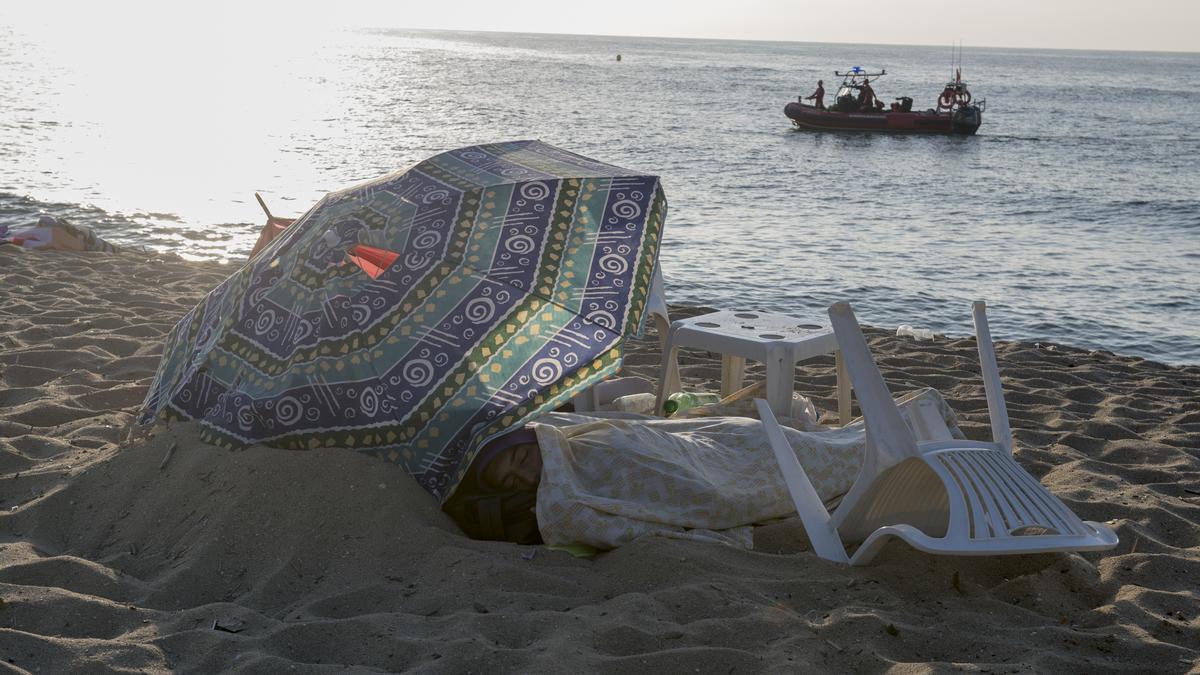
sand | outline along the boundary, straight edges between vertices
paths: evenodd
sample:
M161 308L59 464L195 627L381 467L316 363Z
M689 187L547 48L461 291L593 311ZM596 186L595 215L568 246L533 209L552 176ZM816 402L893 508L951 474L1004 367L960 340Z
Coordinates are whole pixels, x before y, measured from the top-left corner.
M757 528L755 551L652 537L586 560L544 548L467 540L416 484L393 465L345 451L222 450L199 443L191 424L175 425L127 448L118 439L154 375L164 333L231 268L139 254L42 254L0 246L0 666L15 672L317 672L421 670L431 672L749 672L946 670L1090 672L1113 670L1200 673L1200 366L1179 367L1059 345L1004 342L997 345L1020 462L1084 518L1111 522L1122 541L1112 552L983 558L933 557L893 542L869 568L844 568L815 558L795 518ZM871 330L868 337L894 393L931 385L945 393L971 438L987 437L987 412L971 339L910 340ZM802 364L797 387L827 409L834 408L832 359ZM690 387L715 387L719 362L707 353L685 353L683 373ZM627 362L633 374L657 375L654 335L636 343ZM679 316L703 310L673 307Z

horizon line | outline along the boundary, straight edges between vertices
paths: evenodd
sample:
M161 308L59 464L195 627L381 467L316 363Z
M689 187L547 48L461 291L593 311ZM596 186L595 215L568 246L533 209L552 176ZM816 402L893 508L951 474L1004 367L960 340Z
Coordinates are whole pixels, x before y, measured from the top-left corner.
M622 35L603 33L567 33L543 31L516 31L468 28L444 28L401 26L353 26L352 28L363 30L401 30L452 33L484 33L514 35L534 35L576 37L629 38L692 41L752 42L759 43L782 44L847 45L903 47L951 47L951 44L938 44L891 42L843 42L800 40L785 40L737 37L692 37L637 34ZM993 45L971 45L971 49L1036 50L1053 51L1102 52L1160 54L1200 55L1200 49L1191 51L1183 50L1123 49L1087 47L1041 47ZM968 48L965 43L954 47Z

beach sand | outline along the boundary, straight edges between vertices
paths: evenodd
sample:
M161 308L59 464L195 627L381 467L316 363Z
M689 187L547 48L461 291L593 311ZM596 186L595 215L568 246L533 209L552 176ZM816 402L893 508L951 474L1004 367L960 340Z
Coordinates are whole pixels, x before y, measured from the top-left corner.
M893 542L870 567L845 569L815 558L795 517L758 528L755 551L652 537L587 560L537 547L468 540L399 467L346 451L223 450L199 443L191 425L174 425L135 445L119 447L119 435L153 379L164 335L231 267L137 254L47 254L0 246L0 666L15 672L423 670L433 672L795 672L800 670L921 672L959 666L988 671L1093 672L1111 670L1200 673L1200 370L1057 345L1002 342L997 347L1020 462L1084 518L1111 522L1122 541L1112 552L983 558L933 557ZM971 438L987 437L987 412L972 339L910 340L871 330L868 337L894 394L929 385L944 392ZM832 358L802 364L797 386L827 410L834 407ZM684 353L683 374L690 387L716 388L719 361L706 353ZM631 373L656 376L657 344L652 334L635 344L626 363ZM674 307L679 316L702 310Z

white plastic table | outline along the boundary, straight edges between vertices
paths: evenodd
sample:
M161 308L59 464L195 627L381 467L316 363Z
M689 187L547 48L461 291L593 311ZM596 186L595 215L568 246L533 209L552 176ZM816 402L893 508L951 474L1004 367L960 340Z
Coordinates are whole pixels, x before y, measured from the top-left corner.
M699 348L722 355L721 396L726 397L742 387L746 359L762 362L766 368L766 398L775 415L790 415L795 379L795 364L811 358L830 353L835 354L839 424L846 424L851 418L851 385L836 338L828 321L798 318L780 314L751 311L720 311L672 322L664 346L656 409L661 411L665 398L679 389L677 352L682 347Z

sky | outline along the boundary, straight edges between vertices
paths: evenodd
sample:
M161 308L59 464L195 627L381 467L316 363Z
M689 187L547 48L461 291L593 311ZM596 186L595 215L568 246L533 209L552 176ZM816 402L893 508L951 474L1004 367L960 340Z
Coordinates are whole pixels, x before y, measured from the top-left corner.
M0 4L0 22L60 23L69 18L74 30L101 30L114 27L142 32L161 32L218 30L232 24L260 29L264 40L289 32L321 30L331 27L378 27L817 42L943 45L961 41L967 47L1000 47L1171 51L1200 51L1200 0L855 0L851 2L791 0L726 0L719 2L676 0L593 0L589 2L462 0L436 2L396 0L216 0L189 4L138 0L111 0L103 3L60 0L6 0Z

